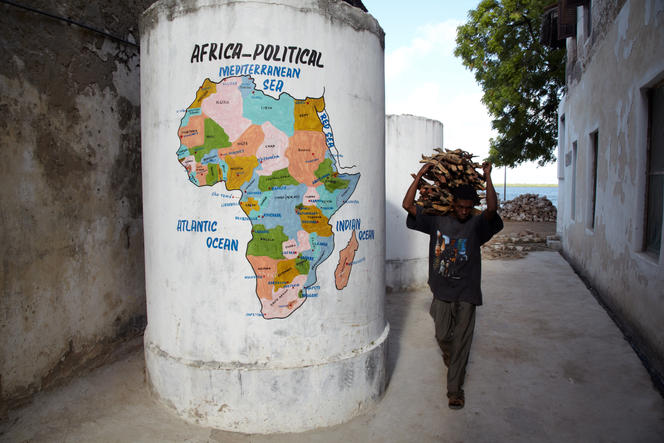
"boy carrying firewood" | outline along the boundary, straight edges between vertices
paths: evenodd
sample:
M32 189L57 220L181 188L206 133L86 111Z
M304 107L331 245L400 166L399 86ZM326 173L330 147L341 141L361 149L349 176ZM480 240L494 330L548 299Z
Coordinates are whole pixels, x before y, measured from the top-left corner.
M403 200L403 208L408 212L407 227L429 235L429 277L428 282L433 294L430 313L434 320L436 339L442 351L444 364L447 368L447 393L449 408L460 409L464 407L465 401L463 386L474 328L476 306L482 305L481 278L481 256L480 247L503 228L503 221L497 213L497 197L491 178L492 165L486 162L482 164L486 186L486 198L487 208L476 216L473 211L479 200L476 189L481 186L476 183L463 183L457 182L456 186L450 186L441 180L435 180L434 172L448 169L439 163L427 161L416 175ZM441 194L445 189L451 194L451 208L442 215L426 209L425 205L414 202L418 188L424 188L430 193ZM434 184L424 183L424 175L430 178L434 175Z

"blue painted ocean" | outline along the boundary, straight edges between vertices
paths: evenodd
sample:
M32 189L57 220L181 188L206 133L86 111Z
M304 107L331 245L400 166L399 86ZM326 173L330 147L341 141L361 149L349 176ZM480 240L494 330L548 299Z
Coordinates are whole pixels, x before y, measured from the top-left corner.
M558 187L539 187L535 186L519 187L514 187L506 186L506 199L504 196L504 189L503 185L496 185L495 187L500 202L511 200L520 195L525 194L535 194L547 197L557 209L558 191Z

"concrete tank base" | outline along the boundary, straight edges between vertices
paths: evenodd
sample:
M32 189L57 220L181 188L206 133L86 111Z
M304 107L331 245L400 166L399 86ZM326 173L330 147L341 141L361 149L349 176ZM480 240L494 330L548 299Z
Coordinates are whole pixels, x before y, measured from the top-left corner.
M428 278L428 257L423 258L402 259L390 260L386 260L385 270L386 274L386 286L389 290L394 291L412 290L417 288L426 287L426 283Z
M292 367L272 367L268 365L233 364L211 361L192 361L170 355L151 342L147 332L145 339L146 368L148 383L155 398L186 420L197 424L235 432L267 434L271 433L300 432L320 427L332 426L346 421L372 408L381 398L385 388L386 376L385 371L389 323L379 338L366 347L324 362L300 363Z

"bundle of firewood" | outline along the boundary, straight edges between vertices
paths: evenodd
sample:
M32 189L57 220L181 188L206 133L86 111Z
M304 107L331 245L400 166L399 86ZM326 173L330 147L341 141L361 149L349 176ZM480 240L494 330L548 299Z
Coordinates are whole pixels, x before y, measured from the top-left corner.
M453 197L450 189L466 184L473 186L476 190L481 191L485 189L484 175L476 171L481 165L473 161L473 155L460 149L451 150L435 148L436 153L431 156L422 155L421 163L431 163L432 167L424 174L418 185L419 195L416 204L422 207L426 214L444 215L451 212ZM411 174L415 178L417 174Z

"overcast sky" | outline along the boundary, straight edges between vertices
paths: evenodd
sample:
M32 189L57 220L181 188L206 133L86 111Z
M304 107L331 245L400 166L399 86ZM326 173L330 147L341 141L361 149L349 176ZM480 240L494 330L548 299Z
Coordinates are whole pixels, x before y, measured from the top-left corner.
M481 100L482 90L475 81L473 73L463 66L460 59L453 55L457 26L466 22L468 11L475 8L479 1L460 1L420 0L407 2L392 0L362 0L368 10L379 22L385 32L386 110L387 114L412 114L441 121L444 126L444 148L461 148L479 155L482 160L488 155L489 140L492 136L491 120ZM507 183L557 183L555 163L542 168L533 162L507 171ZM504 168L494 169L494 183L503 183Z

